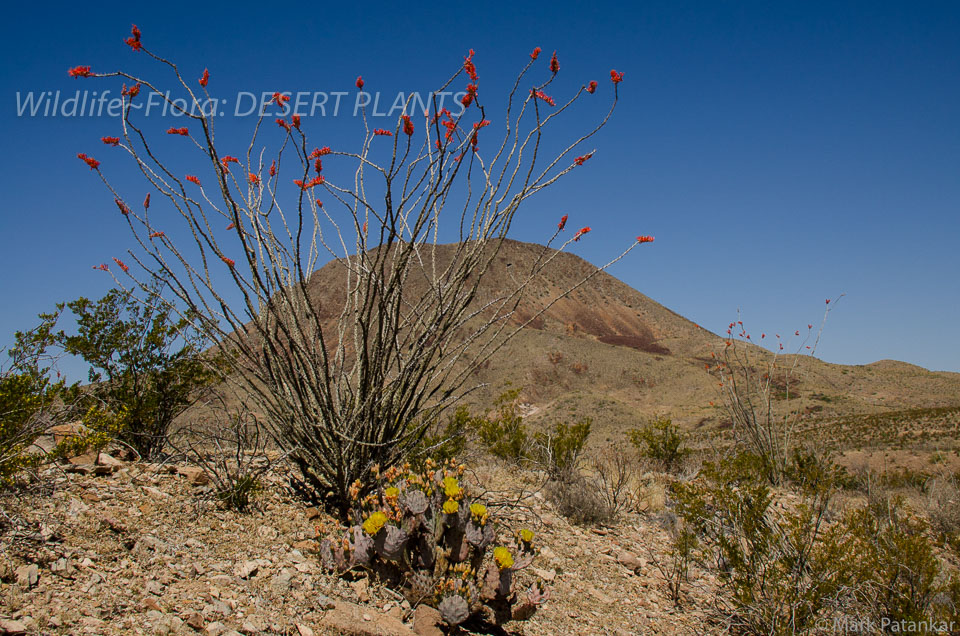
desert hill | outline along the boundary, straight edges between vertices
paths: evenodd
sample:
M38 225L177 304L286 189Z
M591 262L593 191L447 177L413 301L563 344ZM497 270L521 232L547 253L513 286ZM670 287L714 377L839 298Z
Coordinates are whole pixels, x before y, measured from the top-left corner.
M551 304L564 290L574 287L598 268L573 254L559 253L545 269L527 283L527 291L510 320L516 326L526 325L474 376L477 383L486 385L469 398L479 408L485 408L508 386L522 388L520 400L529 420L569 420L586 415L593 417L598 438L609 437L654 415L664 415L689 428L719 425L726 415L710 401L719 403L716 379L704 368L712 351L721 351L724 339L665 307L605 272L599 272L570 294ZM950 406L960 403L960 373L931 372L905 363L885 360L860 366L830 364L805 355L799 363L801 375L797 388L801 404L822 416L885 412L893 410ZM507 240L480 284L475 305L499 298L522 283L548 247ZM314 303L332 319L343 304L345 284L343 261L333 261L314 273L307 284ZM454 257L456 245L424 246L424 269L441 268ZM427 290L422 278L412 276L404 292L416 298ZM766 355L765 350L753 346L754 353Z

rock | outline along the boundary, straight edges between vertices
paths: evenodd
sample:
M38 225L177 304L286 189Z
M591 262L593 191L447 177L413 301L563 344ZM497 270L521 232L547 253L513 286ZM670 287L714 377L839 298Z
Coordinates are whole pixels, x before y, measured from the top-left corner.
M158 620L154 626L154 633L163 636L170 634L176 634L182 628L183 622L178 616L164 616Z
M144 600L143 605L148 611L153 611L162 612L162 608L158 600L154 596L149 596Z
M368 587L369 589L369 580L365 578L350 583L350 587L354 590L360 602L365 602L369 600Z
M91 451L68 459L68 461L71 465L78 466L83 465L92 466L96 465L99 452L95 451Z
M206 485L210 483L210 477L201 468L193 466L180 466L176 468L177 474L187 479L191 485L198 486Z
M322 594L316 593L313 597L313 602L315 606L322 610L327 610L335 608L335 603L328 597Z
M308 522L321 517L321 511L316 507L309 507L304 511Z
M65 577L70 575L74 568L68 559L62 557L50 564L50 569L52 573Z
M257 574L260 566L256 561L244 561L246 562L239 563L235 566L233 571L234 575L243 579L247 579Z
M77 422L62 424L54 426L48 429L48 433L52 435L55 444L59 444L62 442L85 433L87 429L79 420Z
M438 610L432 607L425 605L419 605L415 611L413 625L414 632L420 636L443 636L444 632L439 627L443 624L443 620Z
M0 619L0 634L5 635L17 635L26 634L27 629L23 622L16 620Z
M145 591L149 593L157 596L161 596L163 592L163 585L156 581L151 580L146 583L145 587Z
M210 636L220 636L225 633L228 629L223 623L217 622L210 622L206 627L204 631Z
M35 564L31 564L20 567L16 571L16 582L23 588L29 588L37 585L39 577L39 567Z
M374 611L356 604L344 602L335 602L335 607L325 613L323 617L319 622L319 626L329 631L339 630L347 633L365 636L415 636L416 633L401 621L384 613ZM363 619L364 614L370 617L369 622Z
M621 551L617 557L617 562L638 574L646 565L646 560L643 559L627 551Z
M154 487L148 486L141 486L143 492L149 496L156 499L165 499L169 497L169 495L158 489Z
M240 633L248 635L254 635L263 633L266 629L262 621L256 618L251 618L244 621L240 629Z
M598 590L594 588L591 588L587 591L601 602L606 604L610 604L614 603L615 599Z
M314 631L309 627L303 624L297 623L296 628L299 636L314 636Z
M117 469L123 466L124 462L111 456L111 455L102 452L98 455L96 463L99 465L105 466Z
M532 571L543 580L550 582L554 581L556 577L556 571L552 569L548 570L545 570L534 567Z
M185 622L188 626L197 631L203 631L205 624L205 620L202 614L198 612L192 612L187 618Z

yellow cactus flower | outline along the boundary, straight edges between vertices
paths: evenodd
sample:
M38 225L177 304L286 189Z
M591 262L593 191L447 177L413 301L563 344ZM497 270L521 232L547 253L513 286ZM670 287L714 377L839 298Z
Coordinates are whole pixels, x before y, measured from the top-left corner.
M395 487L390 487L384 490L384 494L386 498L397 498L399 495L399 489Z
M363 526L364 531L371 536L375 536L382 528L386 523L388 519L384 513L380 512L374 512L364 521Z
M470 505L470 512L473 519L481 523L485 520L487 515L487 511L485 505L478 503L474 503Z
M443 506L443 511L447 514L454 514L458 512L459 508L459 504L456 500L452 499L448 499Z
M444 478L443 482L445 494L451 498L459 497L462 491L456 478L448 476Z
M527 529L520 529L519 536L522 542L528 544L532 542L534 538L534 534L531 530Z
M500 546L495 548L493 553L494 559L500 570L504 570L513 566L514 564L514 560L509 550L505 547Z

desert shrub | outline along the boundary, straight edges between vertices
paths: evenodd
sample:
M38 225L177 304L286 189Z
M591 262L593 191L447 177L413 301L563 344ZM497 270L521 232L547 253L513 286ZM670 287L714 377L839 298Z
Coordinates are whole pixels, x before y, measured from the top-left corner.
M545 470L552 477L556 477L568 471L577 469L581 457L593 422L590 418L584 418L572 425L564 423L555 423L552 429L535 433L531 455L535 462Z
M263 488L262 478L284 458L271 459L267 452L268 439L258 418L241 398L235 406L229 406L223 394L214 396L205 403L202 414L183 424L169 439L170 446L189 463L201 469L212 484L211 495L226 508L245 513Z
M803 633L812 630L823 617L831 614L849 586L851 575L850 556L844 551L842 530L828 527L825 520L831 499L831 485L821 483L818 487L805 490L799 503L788 507L775 506L763 459L749 454L741 454L714 464L706 463L697 481L674 483L672 490L677 512L692 532L702 539L705 553L714 562L727 595L719 599L729 622L737 630L759 634Z
M797 400L804 355L814 356L828 314L836 304L827 299L825 312L818 332L809 324L804 338L794 349L791 362L784 362L781 357L787 345L777 334L778 351L772 354L752 344L742 321L730 322L723 350L712 354L714 362L706 367L719 378L723 402L732 422L737 444L760 460L765 478L773 485L781 485L792 458L798 425L805 415L803 404ZM774 404L779 401L795 402L795 406Z
M689 580L689 574L690 566L697 561L700 546L697 534L684 519L670 512L663 521L671 541L671 546L667 553L665 558L654 558L653 562L666 582L671 599L676 605L680 604L683 587Z
M684 444L686 438L669 418L659 418L638 429L631 429L628 433L631 442L638 450L642 456L660 463L669 473L679 467L681 463L691 452Z
M850 539L849 548L856 558L860 596L874 612L877 620L892 622L915 622L948 616L955 610L949 600L953 580L945 577L940 560L936 556L933 543L927 534L927 525L906 510L902 498L888 495L872 496L867 505L851 513L845 521L845 529Z
M509 389L496 399L494 410L475 420L474 423L479 441L486 450L495 456L505 460L518 462L524 458L527 454L529 446L527 431L517 407L517 399L520 393L520 389Z
M66 353L78 356L90 364L88 392L117 413L122 409L126 417L118 435L145 459L154 459L163 451L172 421L200 397L202 391L222 379L224 370L222 359L201 357L206 341L191 325L196 316L185 315L175 319L174 307L162 299L160 285L156 281L143 302L127 291L114 289L97 301L81 298L66 304L77 320L76 334L68 334L62 331L55 334L55 341ZM65 307L61 303L57 314Z
M557 512L576 524L585 525L600 525L607 524L614 520L617 511L608 498L604 497L597 483L585 476L577 469L569 469L547 482L544 489L547 498L554 506Z
M925 506L932 530L936 532L942 540L956 547L960 544L960 486L956 476L945 474L933 479L929 484L926 491Z
M612 116L623 74L611 71L610 102L580 134L577 125L546 125L572 115L576 101L593 99L577 79L567 97L555 92L556 101L543 90L562 91L559 63L524 54L522 68L504 100L478 96L473 54L456 60L440 91L467 86L458 112L415 102L414 91L387 128L370 128L365 107L355 142L332 148L312 139L314 124L295 114L265 126L291 97L281 90L261 110L248 140L213 135L214 113L204 106L218 87L209 72L198 80L178 71L178 65L152 49L149 36L137 32L128 42L164 75L148 81L125 71L98 73L83 65L70 70L74 77L121 80L137 90L124 90L123 120L109 142L139 168L162 211L124 201L124 188L111 181L108 165L83 152L77 157L105 184L137 246L132 267L117 260L118 275L139 283L152 276L168 281L179 305L196 313L205 336L229 350L240 368L233 378L249 389L276 445L290 454L299 487L346 513L351 485L359 478L367 491L375 485L370 467L400 464L422 438L421 418L448 408L479 385L471 385L476 372L528 323L604 269L592 270L559 292L522 325L511 319L535 277L548 270L562 251L591 231L588 225L569 235L565 215L546 244L558 242L491 298L477 298L483 281L498 260L514 219L526 200L587 164L594 153L584 145ZM177 133L191 140L180 154L156 153L157 138L134 104L141 85L154 91L184 119ZM319 309L309 278L327 261L334 291ZM654 238L641 235L608 265ZM439 242L459 225L458 244L444 248ZM152 225L159 218L182 223L180 229ZM515 456L522 440L513 438L503 452ZM542 139L550 129L568 141ZM211 219L226 230L211 232ZM248 147L243 159L229 154ZM571 124L585 121L580 110Z
M597 486L596 490L598 495L607 509L611 510L614 517L637 504L637 497L632 487L636 471L636 460L618 447L610 447L594 454L589 464L592 479Z
M323 541L320 550L321 560L328 569L339 572L362 568L370 570L387 585L400 590L411 604L425 603L438 609L446 623L454 627L473 617L492 617L497 624L529 618L547 598L543 582L535 581L521 589L518 573L531 563L534 555L533 532L524 529L511 538L501 538L494 518L483 502L472 496L462 478L464 466L450 461L441 466L428 459L422 471L392 467L381 474L376 470L378 489L361 497L362 483L356 482L351 490L352 504L349 515L356 524Z
M118 433L125 418L125 409L109 410L74 383L70 385L58 375L54 380L52 368L57 356L47 352L57 338L53 332L58 314L42 314L40 324L32 330L15 333L15 343L8 352L11 361L0 369L0 487L11 485L16 475L26 469L36 469L47 463L82 453L90 448L101 448ZM48 437L46 445L40 445L40 437L47 434L53 426L75 421L77 433L55 444Z
M463 455L470 435L481 426L482 418L474 417L466 405L460 405L447 418L445 423L441 425L438 416L434 416L430 422L423 425L426 431L421 441L417 447L412 449L408 458L413 465L419 468L427 458L441 463Z

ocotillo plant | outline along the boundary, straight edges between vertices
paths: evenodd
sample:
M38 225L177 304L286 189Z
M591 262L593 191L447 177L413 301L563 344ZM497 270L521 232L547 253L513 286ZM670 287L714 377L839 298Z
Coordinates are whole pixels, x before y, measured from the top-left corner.
M395 465L423 436L423 423L471 390L470 374L522 327L509 321L531 281L565 247L591 230L585 226L559 246L547 249L511 290L494 300L473 301L523 202L595 156L582 146L608 122L614 110L623 74L611 70L611 105L592 127L564 144L553 158L544 159L544 135L559 129L558 119L579 100L600 97L597 82L582 85L564 102L545 93L558 77L559 64L554 53L544 74L536 47L513 85L500 114L504 135L489 159L480 150L480 140L494 131L483 103L472 50L434 96L466 78L456 114L432 101L415 123L411 95L392 129L372 128L362 109L364 133L357 150L309 143L305 123L297 113L266 127L267 108L260 114L244 154L238 141L214 137L214 118L206 107L211 73L187 80L177 65L147 49L136 26L126 43L139 55L150 56L173 80L177 93L162 90L158 82L122 71L98 73L83 65L70 69L70 76L124 79L121 135L101 138L134 159L159 206L133 205L107 177L100 161L83 152L78 156L105 181L139 248L129 251L135 270L118 259L111 275L134 282L154 274L167 281L183 308L201 317L199 326L235 358L236 376L257 399L273 438L300 468L299 483L318 498L328 498L345 512L350 485L357 480L372 488L371 467ZM156 93L189 124L165 130L203 158L207 166L203 174L164 162L150 141L155 133L132 106L143 87ZM334 306L317 307L308 290L308 278L324 258L336 259L344 282ZM441 222L460 229L449 260L435 257ZM353 162L348 182L325 176L324 163ZM269 107L289 108L289 94L277 91ZM651 237L635 240L611 264ZM411 293L409 282L425 283L426 292ZM565 231L565 214L547 247ZM264 138L273 140L277 151L269 157ZM171 229L176 219L186 227L176 235Z

